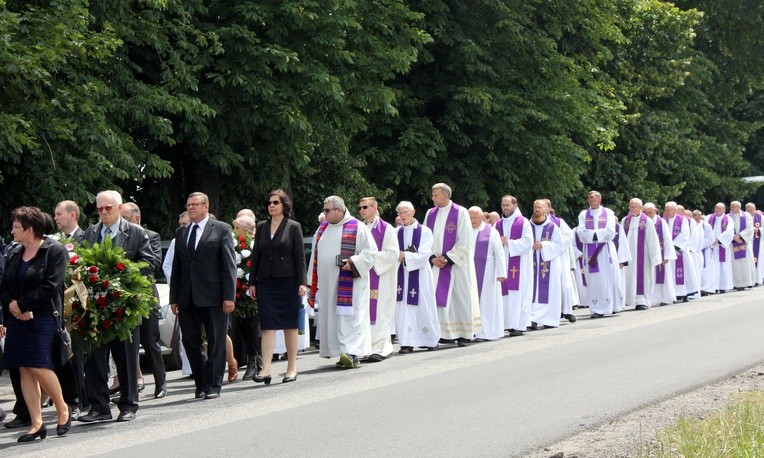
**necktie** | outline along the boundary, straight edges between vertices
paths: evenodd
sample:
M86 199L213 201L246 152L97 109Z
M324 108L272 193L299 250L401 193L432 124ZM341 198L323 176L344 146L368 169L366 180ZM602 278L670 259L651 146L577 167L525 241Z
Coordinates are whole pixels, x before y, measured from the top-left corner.
M196 238L196 233L198 228L198 224L194 224L191 229L190 235L188 241L188 248L192 256L195 252Z
M112 231L111 231L110 227L107 227L104 232L104 234L102 238L102 241L104 241L108 239L111 239L111 235Z

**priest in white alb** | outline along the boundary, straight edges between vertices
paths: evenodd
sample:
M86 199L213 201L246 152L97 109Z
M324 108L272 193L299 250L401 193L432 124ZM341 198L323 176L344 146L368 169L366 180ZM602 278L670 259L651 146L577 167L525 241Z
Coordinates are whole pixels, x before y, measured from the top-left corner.
M424 348L428 350L438 349L438 343L441 336L439 319L435 299L435 290L430 262L433 240L432 231L414 218L415 210L411 202L403 201L397 205L397 214L402 223L396 230L396 238L399 250L399 264L397 273L395 325L401 354L412 353L415 348Z
M550 327L559 327L562 309L562 278L566 273L563 264L563 254L566 250L565 240L558 226L553 223L547 213L547 204L545 200L535 200L533 206L533 214L531 223L534 239L533 248L533 290L531 308L531 328L536 330L539 326Z
M660 244L655 229L653 220L649 218L642 212L643 202L637 198L632 198L629 203L629 215L623 218L622 224L632 256L632 261L624 268L625 290L625 305L633 307L637 310L646 310L652 305L650 300L655 278L655 268L663 262Z
M764 281L764 262L762 262L762 252L764 248L764 244L761 243L761 235L762 217L761 213L757 212L755 204L748 202L745 207L747 212L751 217L753 228L753 233L751 245L754 258L754 281L756 286L761 285Z
M473 206L468 210L473 230L473 249L479 299L482 330L474 336L479 340L494 340L504 337L504 327L503 304L501 294L501 286L506 278L506 263L500 237L496 229L482 219L482 211L479 207Z
M698 236L699 240L698 245L700 252L700 258L698 262L700 278L700 294L702 298L716 292L716 266L712 259L712 254L714 245L715 237L713 228L708 224L707 219L699 210L693 210L693 218L698 224L700 234Z
M530 322L532 295L533 255L533 233L529 222L520 212L516 198L510 195L504 195L501 200L502 218L494 225L499 233L507 262L507 278L501 287L504 312L504 324L505 330L509 330L509 337L522 336Z
M676 254L673 243L670 230L665 220L657 214L657 208L653 203L649 202L644 205L643 210L648 217L654 222L655 228L661 248L662 258L662 263L656 266L656 272L655 285L652 292L651 301L653 305L664 305L673 304L676 299L676 295L674 273L672 261L676 259Z
M726 205L720 202L715 205L714 214L710 215L707 220L713 231L714 239L711 252L710 261L713 265L714 274L712 286L717 293L723 293L733 289L732 255L731 248L734 235L734 224L731 217L726 214Z
M358 204L359 214L366 224L372 235L372 241L377 248L377 253L374 258L374 264L369 273L370 283L370 296L371 354L365 356L361 361L374 362L381 361L392 353L393 349L390 330L395 315L396 301L396 287L399 250L395 230L392 225L383 220L379 215L377 200L373 197L363 197Z
M340 356L336 366L347 369L360 367L359 357L371 353L369 302L370 291L369 272L373 266L377 250L369 230L364 223L351 216L342 198L334 195L324 199L323 208L325 219L316 232L308 274L311 284L310 298L320 303L319 313L320 339L319 356L327 358Z
M690 296L697 293L697 283L695 279L695 266L692 251L694 248L695 241L692 237L689 221L679 211L678 205L673 201L669 201L664 206L664 217L669 231L671 235L676 254L676 259L671 261L672 266L674 273L674 283L676 300L688 302Z
M575 234L565 220L556 215L550 199L544 199L546 206L546 213L549 217L551 222L555 224L559 229L565 245L564 251L561 255L562 275L561 281L562 289L562 317L567 319L571 323L576 322L577 318L573 314L573 307L578 306L580 302L576 279L575 266L574 261L575 257L573 247L574 246Z
M451 201L452 190L446 183L433 184L431 197L435 206L427 211L424 224L433 231L433 254L430 261L432 266L441 331L441 339L448 341L455 342L461 347L474 338L475 333L480 332L481 324L478 294L471 246L472 236L472 228L467 209Z
M754 229L751 217L747 212L742 210L740 201L734 201L730 203L730 216L734 223L734 234L731 246L732 252L732 262L733 284L736 290L742 290L754 286L754 279L752 266L754 265L753 245L752 245Z

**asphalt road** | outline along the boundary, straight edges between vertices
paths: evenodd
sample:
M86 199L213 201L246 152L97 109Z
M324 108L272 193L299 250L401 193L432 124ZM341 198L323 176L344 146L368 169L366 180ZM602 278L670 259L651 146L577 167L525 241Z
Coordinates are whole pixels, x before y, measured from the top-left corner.
M580 321L557 329L532 332L523 337L402 356L396 354L387 361L348 371L334 369L334 360L321 359L312 351L300 356L298 382L284 385L279 382L287 363L274 363L274 385L266 386L243 380L226 386L219 400L193 400L193 383L176 372L169 374L170 391L166 399L143 401L136 420L128 423L75 424L68 436L19 446L14 441L22 431L0 430L0 456L215 456L228 455L393 456L402 454L420 456L519 456L642 407L718 380L764 362L764 287L750 291L729 293L642 312L627 311L613 317L590 321L587 310L577 310ZM50 425L55 421L53 409L44 410ZM6 395L0 405L9 410L12 404Z

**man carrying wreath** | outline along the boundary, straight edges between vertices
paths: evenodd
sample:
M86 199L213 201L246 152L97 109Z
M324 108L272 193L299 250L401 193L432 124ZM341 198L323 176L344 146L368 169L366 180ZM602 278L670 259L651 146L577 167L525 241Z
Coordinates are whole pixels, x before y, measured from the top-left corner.
M86 391L91 408L87 415L79 417L79 421L88 422L111 420L108 380L109 364L108 360L110 350L116 365L121 389L121 394L117 404L120 411L116 421L128 421L133 420L138 409L138 352L139 348L138 327L132 330L132 338L129 342L116 339L99 345L91 351L85 363ZM124 249L126 259L136 262L146 261L149 265L141 270L144 275L152 274L158 266L158 261L151 249L146 230L139 226L128 222L121 217L122 197L117 191L108 190L97 193L96 204L100 222L90 227L84 232L82 240L90 245L101 242L109 238L114 246Z

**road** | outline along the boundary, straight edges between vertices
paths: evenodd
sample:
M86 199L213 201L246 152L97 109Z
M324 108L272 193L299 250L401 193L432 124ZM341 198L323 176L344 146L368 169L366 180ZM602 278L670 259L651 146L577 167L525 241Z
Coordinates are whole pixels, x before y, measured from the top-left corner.
M403 454L419 456L522 456L561 439L650 404L722 379L764 361L764 287L749 291L729 293L642 312L628 311L602 320L587 320L587 310L578 310L579 322L556 329L531 332L522 337L402 356L396 354L387 361L348 371L334 369L334 361L320 359L313 351L299 357L297 383L280 384L287 362L274 363L274 385L266 386L243 380L225 386L219 400L193 400L193 383L176 372L169 374L170 391L166 399L143 401L136 420L129 423L76 424L68 436L27 445L14 444L20 431L0 430L0 456L215 456L244 454L334 456L393 456ZM0 405L8 410L12 405L6 396ZM46 419L55 421L52 409L46 409Z

